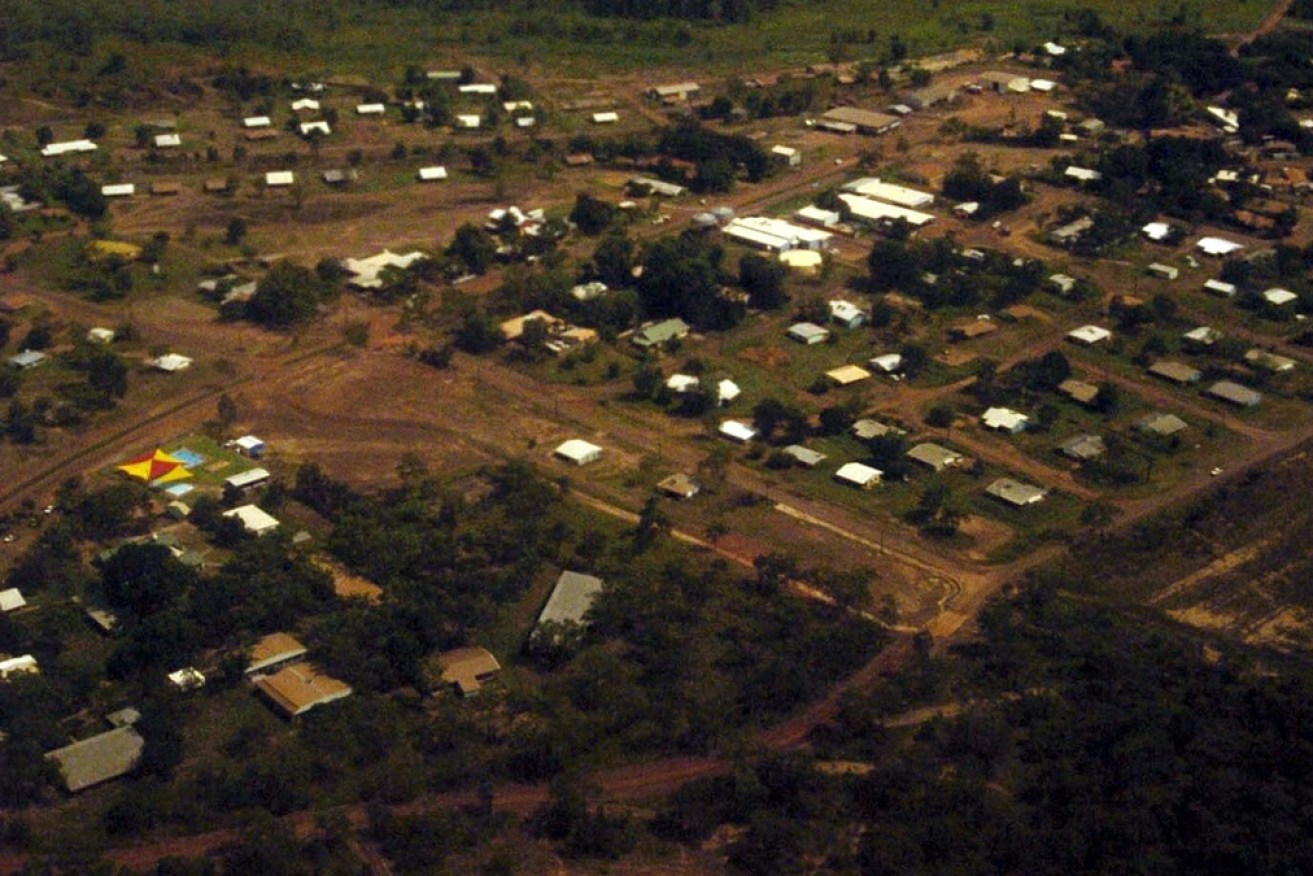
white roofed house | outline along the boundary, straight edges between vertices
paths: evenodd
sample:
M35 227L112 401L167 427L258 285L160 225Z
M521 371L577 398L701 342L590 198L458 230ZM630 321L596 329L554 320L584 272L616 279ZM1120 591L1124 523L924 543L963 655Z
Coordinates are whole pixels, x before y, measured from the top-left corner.
M429 166L420 168L417 172L418 181L425 182L444 180L448 178L448 174L444 166Z
M1081 184L1086 184L1102 180L1102 175L1099 171L1074 165L1066 167L1064 174L1066 178L1074 180Z
M722 379L717 383L716 396L717 404L722 407L727 406L740 396L742 391L740 387L734 382L728 379Z
M1029 424L1029 419L1026 415L1004 407L989 407L981 416L981 423L988 429L1009 434L1018 434L1026 430Z
M224 517L237 519L245 531L253 535L262 536L277 529L280 524L276 518L254 505L248 504L222 513Z
M731 220L722 230L725 235L749 246L773 252L786 252L793 249L820 251L828 248L833 238L830 232L815 228L799 225L783 220L764 217L743 217Z
M759 431L751 425L735 420L725 420L720 425L718 431L721 436L737 443L745 444L755 439Z
M257 467L230 476L224 480L225 487L240 491L252 488L268 482L271 476L269 471L261 467Z
M168 353L149 361L149 363L158 370L171 373L187 369L192 365L193 361L190 357L174 353Z
M317 112L320 108L320 102L312 98L301 98L291 103L291 109L295 112Z
M243 127L247 129L271 128L272 122L269 116L253 116L243 118L242 123Z
M840 299L835 299L828 302L830 320L847 328L857 328L864 324L866 318L865 311L848 301Z
M65 155L83 153L96 151L99 147L89 139L77 139L79 140L49 143L40 150L43 157L56 157Z
M256 459L260 458L264 455L266 448L266 444L264 440L256 436L247 434L235 439L232 443L235 448L243 455L252 459Z
M601 458L602 448L582 439L569 439L555 448L552 455L579 466L583 466L595 462Z
M327 121L319 120L300 123L298 127L301 136L306 137L317 134L327 136L331 134L331 127Z
M357 115L366 116L381 116L385 114L385 105L381 103L364 103L356 106L355 111Z
M382 288L384 284L383 275L388 269L405 270L428 257L423 252L415 251L404 254L396 254L387 249L380 253L363 259L346 259L344 265L352 275L347 284L357 289L371 289Z
M802 322L792 325L786 332L787 337L805 345L813 345L822 343L829 339L830 335L829 330L809 322Z
M101 195L107 198L131 196L135 194L135 185L131 183L120 183L118 184L109 184L101 186Z
M1203 237L1196 244L1196 248L1208 256L1223 257L1243 248L1242 244L1218 237Z
M850 462L840 467L835 473L835 479L862 489L870 489L879 484L883 473L880 470L864 464L855 462Z
M476 114L459 114L454 117L454 126L460 129L473 130L480 128L482 121L481 115Z
M1067 333L1067 339L1081 346L1091 347L1109 340L1113 335L1108 329L1094 325L1084 325L1072 330Z
M917 229L935 220L934 215L902 206L881 201L861 195L849 193L842 193L837 195L853 218L867 222L879 224L903 220Z
M933 205L935 198L932 194L896 184L885 182L878 178L861 178L842 185L843 191L908 208L917 209Z
M176 148L182 145L180 134L174 133L163 133L155 136L153 141L156 148Z
M618 112L610 111L592 113L592 122L595 124L613 124L618 123L619 119Z
M873 368L882 373L888 375L898 374L902 370L903 364L903 358L900 353L888 353L872 357L868 362Z
M1298 300L1298 295L1291 291L1283 288L1275 287L1266 290L1262 293L1262 297L1265 302L1276 307L1283 307L1292 303Z
M27 603L21 591L17 588L8 588L10 589L0 590L0 613L8 613L19 609L25 607Z
M286 170L282 171L271 171L266 173L265 178L265 183L268 188L289 187L293 185L295 181L295 176L293 171Z
M775 161L785 166L794 167L800 166L801 162L801 153L797 148L780 145L774 145L770 151L770 157Z

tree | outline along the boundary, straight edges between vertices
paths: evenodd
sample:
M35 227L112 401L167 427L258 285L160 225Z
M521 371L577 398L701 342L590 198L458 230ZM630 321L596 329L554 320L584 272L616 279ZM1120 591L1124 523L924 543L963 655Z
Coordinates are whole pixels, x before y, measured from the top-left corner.
M868 256L868 266L873 291L882 292L894 289L909 289L916 281L920 272L918 264L906 245L898 241L881 239L874 244Z
M246 237L248 229L246 220L240 217L233 217L227 224L225 235L225 243L230 246L238 246Z
M220 423L224 429L230 428L236 421L238 417L238 409L235 401L226 393L222 393L217 402L217 415Z
M951 426L955 417L955 412L952 406L947 403L938 403L930 408L925 417L925 423L929 426L936 428L947 428Z
M599 279L609 287L616 288L627 285L633 281L631 272L635 253L633 242L622 233L618 231L607 235L598 244L593 253L593 265Z
M956 533L963 513L950 488L940 481L934 480L927 484L923 490L912 518L928 533L938 536L950 536Z
M128 386L128 368L119 356L108 350L100 350L88 357L85 366L89 386L104 399L121 398L126 394Z
M144 618L161 610L184 594L195 581L195 574L173 557L168 548L161 544L124 544L102 565L101 578L106 594L114 605L130 612L139 618Z
M579 193L569 218L584 234L591 236L600 234L613 224L618 209L611 203L595 198L585 193Z
M633 379L633 384L636 395L643 399L653 399L663 386L664 376L659 366L653 360L645 360L634 374Z
M748 293L751 304L755 307L770 310L780 308L789 301L784 289L785 269L776 261L767 259L749 252L740 259L739 284Z
M262 325L278 328L287 328L307 322L316 315L321 297L319 280L311 269L289 262L279 262L259 282L255 292L244 308L244 316Z
M447 254L461 262L472 274L483 274L490 268L496 255L496 242L486 230L470 223L465 223L458 228L452 241L447 250Z
M668 516L660 506L660 500L655 496L651 496L645 503L639 516L634 536L635 548L640 551L644 550L653 544L659 537L668 533L671 529L671 522Z
M471 307L465 315L455 337L456 346L467 353L480 354L494 350L504 342L504 337L499 328L486 312Z

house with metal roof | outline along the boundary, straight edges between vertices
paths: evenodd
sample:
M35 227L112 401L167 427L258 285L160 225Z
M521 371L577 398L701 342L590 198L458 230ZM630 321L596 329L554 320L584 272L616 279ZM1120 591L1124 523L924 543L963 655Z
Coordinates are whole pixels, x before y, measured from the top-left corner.
M1199 382L1202 377L1201 371L1183 363L1169 360L1158 360L1148 367L1147 372L1152 375L1180 386L1190 385Z
M544 625L559 625L563 624L586 625L587 613L604 586L603 580L594 576L565 569L560 575L539 617L530 638L531 643L542 638Z
M700 486L694 478L682 472L676 472L659 481L656 486L657 491L669 497L682 500L690 499L700 491Z
M313 709L352 695L353 689L347 684L326 674L311 663L294 663L268 675L261 675L254 680L254 685L285 718L295 718Z
M1060 444L1058 448L1061 453L1071 459L1081 462L1085 462L1102 456L1106 451L1106 446L1104 440L1101 436L1089 434L1083 434L1075 436Z
M1059 393L1084 406L1091 407L1097 402L1099 394L1098 386L1079 379L1070 378L1061 382L1057 388Z
M8 613L19 609L25 607L27 603L20 589L16 588L9 588L4 590L0 590L0 613Z
M1004 407L989 407L981 416L981 423L988 429L1009 434L1018 434L1026 430L1029 424L1029 416Z
M224 480L225 487L237 490L245 490L266 483L270 478L270 472L262 467L257 467L232 475Z
M985 490L986 494L1014 507L1023 507L1036 504L1043 500L1047 494L1047 490L1009 478L1004 477L996 480L987 486Z
M1248 408L1257 406L1262 400L1262 394L1250 388L1229 380L1222 380L1211 385L1203 391L1205 396L1239 407Z
M270 671L304 658L307 653L307 648L290 634L280 632L267 635L254 644L249 651L249 661L244 673L249 676Z
M879 484L882 477L882 471L873 467L858 462L849 462L839 468L835 473L835 479L861 489L870 489Z
M787 338L806 345L813 345L825 342L830 336L830 330L809 322L800 322L790 326L786 333Z
M45 362L48 358L45 353L37 350L24 350L19 353L10 357L7 361L10 366L24 370L32 368Z
M144 737L131 725L117 728L46 753L45 758L56 764L68 792L76 793L128 774L138 767L145 744Z
M800 466L806 468L814 468L826 459L827 455L810 449L795 443L784 448L781 453L792 458Z
M826 377L837 386L847 386L870 378L872 373L857 365L848 364L826 372Z
M748 443L757 437L758 431L755 427L737 420L725 420L720 424L718 431L721 436L737 443Z
M258 536L264 535L277 529L280 524L277 519L253 504L247 504L222 513L224 517L238 519L247 533Z
M902 430L873 419L863 418L853 423L851 430L855 437L861 440L869 440L891 434L903 434Z
M1252 348L1245 353L1244 360L1254 368L1272 373L1285 373L1293 370L1297 364L1295 360L1260 348Z
M477 694L484 684L490 681L501 671L501 666L493 654L484 648L475 646L450 650L437 655L433 660L440 682L454 687L461 696L466 697Z
M1143 418L1136 423L1136 428L1143 432L1162 437L1168 437L1178 433L1188 428L1188 424L1179 417L1174 414L1162 412L1156 412Z
M553 452L554 456L579 466L586 465L597 461L601 458L602 448L583 439L569 439L556 447Z
M1068 332L1066 336L1068 340L1082 346L1091 347L1109 340L1113 335L1108 329L1094 325L1084 325Z
M931 442L924 442L913 446L905 454L908 459L936 472L941 472L948 468L959 466L966 460L965 456L958 452Z
M649 324L641 327L633 333L631 340L635 345L644 348L649 348L687 337L691 330L690 326L678 317L665 320Z
M835 299L827 302L830 320L847 328L857 328L864 324L866 315L862 309L847 300Z

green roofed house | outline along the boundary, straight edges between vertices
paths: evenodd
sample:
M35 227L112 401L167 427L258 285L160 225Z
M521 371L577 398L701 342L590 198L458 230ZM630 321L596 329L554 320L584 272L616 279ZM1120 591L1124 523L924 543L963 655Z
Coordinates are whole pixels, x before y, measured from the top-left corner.
M690 333L691 327L681 319L673 318L644 326L633 333L632 342L639 347L646 348L662 345L671 341L685 338Z

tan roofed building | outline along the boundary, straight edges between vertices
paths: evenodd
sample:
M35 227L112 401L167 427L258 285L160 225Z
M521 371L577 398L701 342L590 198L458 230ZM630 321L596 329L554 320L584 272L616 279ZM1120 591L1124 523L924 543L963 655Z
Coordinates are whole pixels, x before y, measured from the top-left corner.
M245 672L249 675L276 668L305 656L307 652L305 646L289 634L279 632L265 636L252 647L249 655L250 661Z
M478 692L483 684L493 678L502 669L495 656L482 647L466 647L445 652L437 656L436 661L442 683L453 685L462 696L469 696Z
M287 717L296 717L316 707L352 695L353 689L345 683L322 673L310 663L300 663L286 667L272 675L259 677L255 681L256 687L269 698L273 705Z

